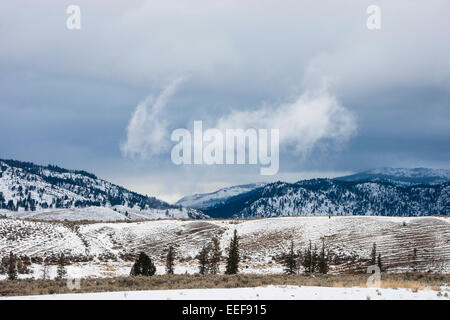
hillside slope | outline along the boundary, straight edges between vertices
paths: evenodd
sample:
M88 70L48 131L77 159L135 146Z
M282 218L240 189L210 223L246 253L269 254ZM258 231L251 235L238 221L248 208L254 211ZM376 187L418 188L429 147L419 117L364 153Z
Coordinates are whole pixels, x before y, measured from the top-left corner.
M176 272L198 272L198 263L195 258L203 246L214 237L218 237L224 257L235 228L240 238L241 271L251 273L282 272L283 268L278 257L288 250L292 239L296 249L305 249L311 240L313 247L321 248L323 239L326 246L333 272L357 270L366 266L369 260L373 243L377 243L377 251L381 254L385 270L394 272L407 270L428 271L450 273L450 218L428 217L402 218L398 217L359 217L293 217L231 221L227 220L206 220L198 221L164 220L137 222L103 223L80 224L51 222L38 222L14 219L0 219L0 257L8 255L11 250L19 256L27 256L38 263L44 257L55 263L60 253L64 253L68 260L87 264L80 268L80 273L93 268L99 268L106 263L116 266L118 270L123 267L123 274L129 273L130 264L141 251L148 253L163 273L168 246L174 246L177 258Z
M214 192L210 193L201 194L197 194L186 196L179 200L176 204L187 207L202 209L207 209L221 205L225 203L227 199L242 194L246 193L258 188L263 187L266 183L252 183L254 184L239 185L220 189Z
M220 205L204 211L212 217L238 217L242 218L257 217L297 216L318 215L370 215L393 216L426 216L439 214L448 215L450 211L450 182L438 185L423 185L403 187L384 182L350 182L328 179L315 179L302 181L292 184L281 182L274 183L228 199Z
M69 170L54 166L41 166L31 163L12 160L0 160L0 208L4 215L11 217L33 217L37 219L58 219L79 220L83 219L94 220L112 220L135 219L166 217L206 217L196 209L185 209L180 206L174 206L155 198L141 195L101 179L85 171Z

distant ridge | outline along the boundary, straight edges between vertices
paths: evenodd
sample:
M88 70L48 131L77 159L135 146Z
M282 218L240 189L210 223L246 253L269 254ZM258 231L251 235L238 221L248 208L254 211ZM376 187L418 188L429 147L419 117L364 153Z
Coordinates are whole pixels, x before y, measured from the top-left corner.
M237 217L243 218L258 217L344 215L402 216L415 216L448 215L450 211L450 182L437 185L398 186L388 182L362 182L344 181L329 179L314 179L301 181L294 183L277 182L253 190L247 193L228 198L223 204L204 210L209 216L226 218Z
M440 169L418 168L406 169L408 168L392 168L386 167L384 168L374 169L342 177L336 178L336 180L347 181L354 181L389 182L397 185L412 186L410 185L428 184L432 185L445 183L446 182L450 182L450 170Z
M333 215L370 215L393 216L425 216L439 214L446 215L450 214L450 170L419 168L412 169L398 168L380 168L333 179L316 179L299 181L295 183L276 182L270 184L250 185L225 188L212 193L190 196L181 199L179 203L190 204L202 210L212 217L220 218L243 217L259 217Z
M240 194L246 193L260 187L266 185L266 183L254 183L252 184L239 185L220 189L214 192L202 194L198 194L186 196L179 200L176 204L188 207L196 208L201 209L208 209L224 203L228 198L236 196Z

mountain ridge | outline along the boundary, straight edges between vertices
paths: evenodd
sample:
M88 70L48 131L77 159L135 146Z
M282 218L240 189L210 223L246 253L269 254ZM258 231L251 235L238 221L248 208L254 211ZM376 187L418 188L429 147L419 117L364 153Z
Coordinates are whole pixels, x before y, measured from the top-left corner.
M135 219L164 217L193 218L207 217L201 212L194 209L187 209L180 206L171 205L154 197L144 196L99 178L95 175L82 170L71 170L52 165L43 166L28 162L13 160L0 160L0 208L8 212L8 216L27 216L22 212L47 211L65 209L80 209L92 207L101 207L110 209L109 215L115 220L118 213L123 215L123 219L135 220ZM78 210L80 215L84 210Z
M215 206L221 203L230 197L245 193L255 189L263 186L268 183L251 183L253 184L248 184L232 186L219 189L213 192L200 194L196 194L185 196L176 202L176 204L188 207L202 209L207 209Z
M292 183L282 182L245 184L220 189L214 192L183 197L174 206L154 197L145 196L111 183L83 170L71 170L52 165L43 166L21 161L0 159L0 216L49 220L131 220L163 218L243 218L288 216L343 215L420 216L426 216L439 214L448 215L450 211L450 171L441 169L416 168L412 169L396 168L385 168L369 170L343 177L302 180Z
M403 186L426 184L441 184L450 181L450 170L443 169L417 168L397 168L383 167L364 171L350 175L335 178L335 180L350 181L355 181L386 182L390 182L397 185L405 185Z
M329 179L312 179L294 183L276 182L227 200L225 204L205 211L210 217L225 217L237 217L241 218L260 217L295 216L330 215L370 215L393 216L425 216L441 214L448 215L450 211L450 182L439 185L399 186L386 182L352 182Z

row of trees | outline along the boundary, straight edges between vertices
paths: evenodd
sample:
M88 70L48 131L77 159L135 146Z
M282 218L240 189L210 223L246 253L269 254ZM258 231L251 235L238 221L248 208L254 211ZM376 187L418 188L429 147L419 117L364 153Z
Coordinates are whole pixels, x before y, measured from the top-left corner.
M309 246L303 250L295 250L293 241L291 241L289 250L281 256L281 260L286 274L297 274L302 266L305 273L309 274L316 273L326 274L329 270L330 252L326 251L324 239L320 253L315 245L314 248L310 240ZM199 273L203 275L208 274L218 274L220 264L223 258L218 238L213 238L211 243L204 245L196 257L199 262ZM239 240L236 229L227 250L225 274L237 274L239 271L240 256L239 251ZM27 266L11 252L8 258L3 258L0 265L0 273L7 273L9 281L17 279L19 273L27 273ZM141 252L132 267L130 275L135 276L141 275L146 276L153 276L156 272L156 267L149 256L143 252ZM174 247L170 245L166 258L166 274L174 274L176 252ZM66 277L67 273L65 266L67 262L63 253L58 257L57 266L57 279L62 279ZM375 242L372 248L370 263L372 265L377 265L382 270L381 254L377 254ZM49 279L48 263L44 259L42 271L42 279ZM416 249L413 254L416 256Z
M329 271L329 254L326 254L325 249L325 244L323 240L322 244L322 248L319 254L316 246L312 247L311 240L308 247L304 251L300 250L296 252L294 249L294 244L292 240L289 251L282 256L282 262L284 266L284 270L286 274L295 274L299 272L300 266L303 266L305 273L313 273L317 272L325 274Z
M25 274L29 273L28 265L31 263L18 258L11 251L8 257L4 257L0 264L0 273L6 273L9 280L14 280L18 279L18 274ZM67 273L65 266L66 264L66 260L63 253L58 257L57 268L57 279L61 279L66 277ZM48 263L44 259L42 268L41 279L45 280L50 278L49 274Z
M7 274L9 280L13 280L17 279L18 274L26 274L30 273L29 267L31 263L30 259L27 257L17 258L11 251L9 256L3 257L0 262L0 274Z
M331 259L330 255L330 251L326 251L324 239L322 241L322 248L319 252L316 246L312 247L311 241L309 242L309 246L303 250L295 251L293 241L291 243L289 251L283 255L282 254L281 260L284 266L284 270L286 274L297 274L302 266L305 273L309 274L317 272L319 273L326 274L329 270L329 263ZM382 272L384 267L382 262L381 253L377 255L376 244L374 243L372 247L371 256L369 263L371 265L377 265ZM415 248L414 251L413 259L415 262L417 255L417 251Z
M203 275L208 274L216 274L220 272L219 267L222 260L222 254L219 241L217 238L213 238L211 243L204 245L196 257L199 262L199 273ZM239 263L240 259L239 250L239 240L236 229L227 250L228 254L226 260L226 267L225 274L237 274L239 270ZM150 257L143 252L141 252L132 267L130 275L135 276L139 275L148 276L153 276L156 272L156 268ZM174 274L174 265L176 257L176 253L174 247L170 245L166 258L166 274Z

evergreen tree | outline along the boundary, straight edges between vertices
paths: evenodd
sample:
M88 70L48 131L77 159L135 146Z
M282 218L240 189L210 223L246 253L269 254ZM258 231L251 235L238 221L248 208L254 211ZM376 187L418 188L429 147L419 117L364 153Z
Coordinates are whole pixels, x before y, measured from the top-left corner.
M283 262L285 268L284 270L286 274L295 274L297 271L297 257L294 250L294 245L292 240L291 242L290 249L288 253L286 253L284 257Z
M205 245L204 245L197 257L197 258L199 261L199 273L203 275L207 273L209 268L210 263L210 259L209 254L210 254L210 250L209 246Z
M312 245L310 240L309 246L305 251L303 259L303 265L305 273L311 273L312 269L311 267L312 257Z
M328 260L325 254L325 249L324 240L323 240L321 253L320 253L318 265L318 269L319 273L325 274L328 272L329 268L328 264Z
M302 265L303 267L304 258L304 254L301 249L299 249L296 254L297 271L298 273L300 268Z
M11 251L9 256L7 273L8 277L8 280L16 280L18 275L17 264L16 258L12 251Z
M228 274L237 274L239 270L239 263L240 259L239 254L239 242L237 234L237 230L234 230L234 235L230 242L230 247L229 245L228 253L226 269L225 273Z
M57 274L57 278L59 279L63 279L66 275L67 273L65 267L65 259L64 254L61 253L61 254L58 260Z
M170 245L166 260L166 273L169 274L174 274L174 264L175 254L175 250L172 245L171 247Z
M42 280L46 280L49 279L49 275L48 264L46 259L43 260L42 271L42 276L41 274Z
M311 257L311 273L315 273L318 265L318 258L317 247L315 244Z
M217 274L219 271L220 262L222 257L222 253L221 253L219 240L217 238L213 238L212 241L212 249L209 266L209 272L212 274Z
M375 265L376 263L376 243L373 243L373 245L371 255L371 265Z
M381 254L379 254L377 260L377 264L380 270L381 273L383 267L381 259Z
M135 276L141 275L146 276L152 276L156 273L156 268L149 256L147 255L143 252L141 252L138 258L134 264L131 270L130 275Z

